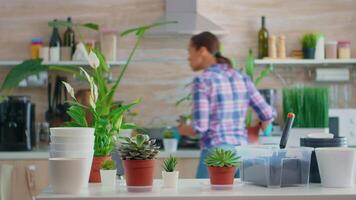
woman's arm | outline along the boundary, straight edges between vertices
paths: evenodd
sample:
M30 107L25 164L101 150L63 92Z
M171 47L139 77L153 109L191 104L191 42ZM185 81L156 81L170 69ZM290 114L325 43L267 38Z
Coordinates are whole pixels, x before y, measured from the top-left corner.
M274 112L272 107L269 105L268 104L263 97L256 88L252 81L248 78L247 77L246 83L248 92L250 96L250 101L249 103L250 105L254 110L257 114L259 118L262 122L262 129L267 127L269 123L270 122L276 117L276 113Z
M209 128L209 93L211 92L209 88L210 88L209 84L199 77L197 77L193 80L192 91L192 102L193 106L192 111L193 118L192 123L193 130L198 134L201 134L207 132Z

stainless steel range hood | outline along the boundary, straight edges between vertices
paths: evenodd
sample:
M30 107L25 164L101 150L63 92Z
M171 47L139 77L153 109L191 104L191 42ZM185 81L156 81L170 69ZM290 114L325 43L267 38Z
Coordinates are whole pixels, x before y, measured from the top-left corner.
M198 13L198 4L197 0L166 0L165 12L164 16L160 17L157 21L159 22L166 21L177 21L177 24L170 24L159 28L153 31L154 33L181 34L186 34L190 35L199 33L205 31L209 31L217 35L221 35L226 34L226 31L218 25Z

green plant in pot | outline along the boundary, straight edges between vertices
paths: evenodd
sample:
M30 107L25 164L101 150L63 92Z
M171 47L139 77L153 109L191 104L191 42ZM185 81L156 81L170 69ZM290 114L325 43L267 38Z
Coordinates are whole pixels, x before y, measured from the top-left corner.
M128 110L140 102L140 100L136 100L126 105L117 105L114 100L115 93L130 63L146 32L152 28L175 22L162 22L138 27L130 29L121 33L122 37L132 34L136 36L136 42L116 81L112 84L107 80L106 76L109 72L110 68L101 52L97 49L93 49L89 54L88 62L91 67L85 70L76 66L61 66L43 65L41 59L31 60L27 60L11 69L4 81L0 91L4 94L7 94L14 88L24 79L31 75L35 75L43 71L54 70L74 74L87 80L90 86L90 105L84 105L77 101L74 95L74 90L68 83L64 83L69 93L73 99L67 113L71 117L71 121L66 124L67 127L91 127L95 128L94 155L89 181L92 182L100 182L100 166L103 161L111 159L111 153L115 147L118 135L120 130L137 128L135 124L123 121L123 117ZM64 21L49 22L49 26L73 26L78 32L81 40L84 41L79 31L79 27L83 27L92 29L99 30L99 26L93 23L74 24ZM93 123L88 123L85 116L88 111L93 118ZM70 132L75 135L75 130Z
M126 182L129 191L142 191L151 190L153 182L154 175L155 159L159 151L159 146L156 144L154 139L150 139L148 135L138 134L133 137L124 137L118 148L121 158L123 161L125 173Z
M113 160L106 160L101 163L100 176L101 174L102 185L107 186L109 186L114 187L116 183L116 177L117 171L116 162Z
M318 34L314 33L308 33L304 35L301 42L302 42L303 53L304 59L314 59L315 57L315 51L317 43L318 37L319 37Z
M239 166L239 158L234 151L230 150L226 150L219 148L215 148L217 149L212 150L205 160L205 164L207 165L211 185L219 186L220 185L233 185L234 180L234 176L238 166Z
M256 70L254 62L254 55L252 49L249 49L249 50L246 63L245 72L247 76L251 79L256 87L260 84L261 81L265 78L273 71L273 67L268 67L262 70L258 75L259 76L255 76L256 72ZM260 127L259 120L253 120L258 118L257 117L252 108L250 107L247 111L245 124L247 129L248 137L250 143L254 143L258 142Z
M179 171L176 171L177 159L177 158L170 155L170 157L164 160L162 168L163 168L162 174L163 186L163 187L168 188L176 188L177 186L179 174Z
M175 134L171 127L167 127L163 132L163 140L164 150L167 152L171 152L169 153L175 152L177 151L178 143L178 141L176 137L175 138Z

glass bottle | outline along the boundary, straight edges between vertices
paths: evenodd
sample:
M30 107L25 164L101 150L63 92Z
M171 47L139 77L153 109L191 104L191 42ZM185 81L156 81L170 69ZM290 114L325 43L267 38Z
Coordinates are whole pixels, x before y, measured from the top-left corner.
M262 59L263 58L268 56L268 41L269 35L268 31L266 27L266 21L265 16L262 16L261 21L261 29L259 30L258 37L258 58Z

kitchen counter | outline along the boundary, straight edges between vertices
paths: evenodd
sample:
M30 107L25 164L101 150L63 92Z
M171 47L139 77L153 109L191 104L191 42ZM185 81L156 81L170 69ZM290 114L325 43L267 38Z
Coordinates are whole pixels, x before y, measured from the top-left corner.
M336 199L341 200L352 200L356 199L356 187L350 188L324 188L317 184L312 184L306 187L271 188L262 187L250 185L244 185L235 180L237 182L232 190L219 191L210 189L209 180L207 179L180 179L178 186L180 186L176 190L160 188L161 182L160 180L155 180L154 187L152 192L138 193L130 193L126 191L123 181L119 181L115 189L107 188L103 187L99 184L90 184L89 187L77 195L67 195L53 194L49 188L42 192L36 199L39 200L65 200L69 199L73 200L78 199L105 199L109 200L118 199L127 199L134 200L145 199L149 200L164 199L199 199L204 200L211 199L228 200L232 199L237 200L295 200L299 199L308 200L332 200Z
M49 147L47 146L43 146L35 148L31 151L0 151L0 160L34 160L32 159L39 160L48 159L49 157ZM191 150L179 149L177 152L171 153L165 151L161 151L158 155L157 158L164 158L169 157L170 153L178 158L199 158L200 154L200 150Z

